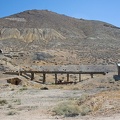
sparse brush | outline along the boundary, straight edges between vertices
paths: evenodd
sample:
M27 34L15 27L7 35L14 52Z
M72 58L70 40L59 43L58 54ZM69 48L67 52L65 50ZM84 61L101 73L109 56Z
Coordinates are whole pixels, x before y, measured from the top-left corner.
M116 81L112 79L108 79L109 83L113 83L114 85L115 82Z
M92 111L91 110L90 106L86 105L82 105L80 108L80 112L82 116L84 116L88 114L88 113Z
M0 105L2 106L6 104L7 104L7 100L0 100Z
M21 105L21 100L19 99L14 100L15 103L17 103L17 105Z
M15 115L17 113L14 111L10 111L6 114L9 115Z
M9 103L8 108L12 108L12 104L11 106Z
M11 91L14 91L14 88L12 88Z
M78 87L74 87L73 90L79 90L79 88Z
M23 85L23 87L28 87L25 85Z
M87 94L82 94L77 102L78 105L81 105L82 104L89 99L90 99L90 96Z
M19 90L22 91L29 89L26 87L24 87Z
M78 106L70 102L64 102L66 103L62 103L58 105L58 106L54 108L53 112L57 115L62 115L66 117L73 117L79 115L80 111Z

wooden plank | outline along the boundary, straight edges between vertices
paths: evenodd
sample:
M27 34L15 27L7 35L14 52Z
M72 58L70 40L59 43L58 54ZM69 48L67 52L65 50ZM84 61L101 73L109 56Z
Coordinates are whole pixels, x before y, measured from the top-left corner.
M68 74L66 73L71 74L105 74L107 72L102 71L104 72L81 72L67 71L20 71L23 73L29 73L34 72L35 73L39 73L52 74L56 74L54 73L59 74Z

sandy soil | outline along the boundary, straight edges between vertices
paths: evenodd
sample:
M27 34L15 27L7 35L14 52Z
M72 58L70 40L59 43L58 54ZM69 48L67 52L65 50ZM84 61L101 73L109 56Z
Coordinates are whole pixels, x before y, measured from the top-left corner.
M34 81L30 81L30 77L26 78L22 76L18 78L22 80L22 85L15 85L9 84L7 83L7 79L11 79L11 77L19 77L17 76L3 74L3 72L0 72L0 120L53 120L58 120L56 119L63 120L114 120L120 120L120 89L120 80L116 81L112 77L118 73L110 73L104 76L102 75L95 75L93 79L88 75L82 75L82 80L81 82L77 84L65 85L48 85L50 84L44 85L36 82L34 82L39 80L40 79L40 75L35 75L35 79ZM92 113L88 115L84 116L79 115L75 117L66 117L53 115L52 111L54 107L58 105L60 103L70 100L79 99L81 95L82 95L85 94L94 95L94 98L98 99L99 97L105 100L101 110L103 110L104 111L99 111L99 109L96 113ZM47 81L48 83L52 81L53 81L54 76L50 75L52 76L47 76ZM79 77L74 75L70 77L71 80L76 79ZM10 64L8 64L9 68L13 69L15 67ZM48 90L42 90L40 89L47 86ZM64 79L62 78L66 76L59 76L59 79ZM89 99L85 104L91 102Z
M110 83L105 80L107 80L111 78L114 74L115 73L111 73L105 76L95 76L97 77L91 79L87 79L76 85L63 85L59 86L51 85L41 85L37 88L36 88L32 86L28 86L18 85L19 86L9 84L7 83L2 83L1 81L0 90L0 101L3 100L7 101L7 103L3 105L0 105L0 119L3 120L51 120L58 120L56 119L63 120L89 120L120 120L120 116L119 112L115 112L108 114L104 114L100 112L99 114L93 115L81 116L81 115L74 117L73 117L53 116L52 110L55 106L62 102L64 102L73 99L77 99L83 94L87 94L91 95L96 94L101 94L102 91L106 91L110 93L112 93L108 91L112 90L114 95L116 92L115 88L118 89L117 86L119 87L119 80L115 83ZM42 88L44 86L49 88L49 90L40 90L41 86ZM106 85L101 87L101 84L102 84ZM103 82L103 79L105 83L100 83ZM118 102L120 99L119 97ZM114 97L113 100L114 102Z
M10 90L10 87L7 87L0 90L0 100L7 100L7 104L3 105L5 106L0 106L0 119L7 120L16 120L14 119L21 120L54 120L58 119L63 120L70 120L74 119L85 120L114 120L118 120L120 119L120 115L119 114L108 116L94 116L96 117L91 116L87 116L83 117L79 115L79 116L72 118L74 117L69 118L71 117L66 118L57 116L51 116L51 108L52 108L59 103L63 101L66 101L70 99L77 98L84 92L80 90L62 90L58 89L48 90L39 90L35 89L21 90L21 87L16 88L14 91ZM10 112L13 112L13 115L10 114Z

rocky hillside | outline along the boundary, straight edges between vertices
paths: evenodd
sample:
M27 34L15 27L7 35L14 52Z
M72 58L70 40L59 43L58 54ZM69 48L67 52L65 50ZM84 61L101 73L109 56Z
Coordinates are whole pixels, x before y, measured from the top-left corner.
M78 60L81 61L84 59L84 61L91 62L91 58L94 64L96 61L100 61L98 63L102 61L111 62L115 62L119 61L120 55L119 56L120 48L119 50L120 40L120 28L110 24L103 22L99 21L91 20L78 19L59 14L46 10L29 10L23 12L2 18L0 18L0 49L5 49L8 51L12 49L17 50L22 50L20 49L27 50L39 50L48 49L46 50L55 49L66 50L71 51L76 54Z
M68 38L75 39L83 39L87 38L94 39L116 39L120 37L120 28L114 26L107 23L102 22L98 21L90 21L82 19L77 19L69 17L64 15L60 15L46 10L29 10L31 11L27 11L23 12L0 19L0 39L4 39L15 38L23 40L27 42L32 42L30 41L36 40L43 39L41 40L48 39L64 39Z

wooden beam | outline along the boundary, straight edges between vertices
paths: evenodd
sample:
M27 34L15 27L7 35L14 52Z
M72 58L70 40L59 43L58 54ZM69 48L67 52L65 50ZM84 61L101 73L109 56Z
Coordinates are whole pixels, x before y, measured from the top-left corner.
M46 73L43 73L43 84L47 83L46 82Z
M67 74L67 82L69 82L69 74Z
M55 72L55 84L57 84L57 74Z
M31 72L31 80L35 79L34 78L34 72Z
M21 73L23 72L19 71L19 76L23 74Z
M81 74L79 74L79 82L81 82Z
M20 75L22 75L22 72L20 70Z
M93 74L91 74L91 78L93 78Z
M120 76L120 66L117 66L118 70L118 76Z

